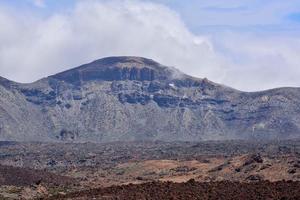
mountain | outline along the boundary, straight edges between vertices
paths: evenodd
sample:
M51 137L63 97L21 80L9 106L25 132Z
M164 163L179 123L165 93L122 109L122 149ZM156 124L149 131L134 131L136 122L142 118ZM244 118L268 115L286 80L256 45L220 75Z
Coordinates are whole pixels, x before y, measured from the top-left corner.
M298 138L300 134L300 88L281 88L257 92L242 92L207 80L189 76L173 68L162 65L152 60L139 57L107 57L48 77L29 84L16 83L0 77L0 140L35 141L73 141L84 142L88 141L99 142L145 140L163 140L167 141L178 140L194 141L205 140L252 139L283 139Z

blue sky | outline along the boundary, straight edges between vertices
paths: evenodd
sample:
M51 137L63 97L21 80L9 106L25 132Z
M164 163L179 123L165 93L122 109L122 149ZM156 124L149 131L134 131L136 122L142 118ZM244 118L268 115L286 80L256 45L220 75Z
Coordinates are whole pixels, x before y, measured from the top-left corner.
M219 30L234 29L247 30L252 31L254 30L261 31L265 30L280 31L288 29L299 29L300 25L300 0L288 0L284 1L280 0L189 0L185 1L179 0L148 0L148 2L152 2L162 4L177 12L191 31L198 32L207 31L204 29ZM0 0L0 4L15 8L17 10L27 9L38 13L42 16L48 15L57 12L64 12L73 7L79 0ZM105 0L99 0L99 2L105 2Z
M171 7L180 13L183 18L192 30L197 31L201 31L201 26L208 26L214 27L219 26L222 28L240 28L244 29L248 26L252 30L256 25L259 30L265 25L267 30L271 26L280 28L282 26L287 26L289 23L292 27L296 23L300 21L298 17L292 18L287 17L300 12L300 1L290 0L285 1L279 0L225 0L219 0L206 1L192 0L187 2L183 1L160 0L157 2L163 3Z
M71 0L0 0L0 75L21 82L30 82L40 78L81 64L104 56L117 55L133 55L149 57L155 59L164 64L175 66L186 73L199 77L207 77L211 80L243 90L250 91L286 86L300 86L300 58L296 52L300 52L300 0L163 0ZM23 59L13 59L17 56Z

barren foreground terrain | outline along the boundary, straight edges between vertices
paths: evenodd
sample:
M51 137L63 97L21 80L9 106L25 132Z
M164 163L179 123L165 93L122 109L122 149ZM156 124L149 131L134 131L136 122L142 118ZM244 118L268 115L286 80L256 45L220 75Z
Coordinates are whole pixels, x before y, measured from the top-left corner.
M176 200L174 199L183 200L181 199L194 200L219 199L221 200L244 199L283 199L287 200L289 199L293 200L300 199L300 182L285 182L283 181L274 183L263 181L255 183L221 182L199 183L192 180L184 183L160 182L153 182L136 185L132 184L124 186L117 186L105 188L95 189L71 193L66 195L58 195L51 198L52 199L126 199L130 200L141 199L149 199L158 200L165 199Z
M274 141L264 142L226 141L224 142L121 142L99 144L89 143L34 143L0 142L0 197L4 199L31 199L35 198L66 199L89 199L93 198L100 199L299 199L300 189L300 141Z

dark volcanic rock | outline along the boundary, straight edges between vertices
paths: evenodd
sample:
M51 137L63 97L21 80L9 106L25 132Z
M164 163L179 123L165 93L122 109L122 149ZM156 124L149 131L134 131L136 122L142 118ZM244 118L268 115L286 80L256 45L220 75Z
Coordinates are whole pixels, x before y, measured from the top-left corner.
M40 170L36 170L27 168L21 168L9 166L6 166L0 165L0 176L1 174L0 182L0 186L4 185L23 186L28 186L41 184L41 183L45 185L63 185L65 186L70 184L75 183L75 179L73 179L68 177L56 175L51 173Z
M255 163L263 163L263 161L262 157L258 154L253 154L249 156L245 161L244 166L245 166Z
M185 183L159 182L151 182L140 184L131 184L119 186L114 186L106 188L100 188L74 192L64 195L57 195L48 199L117 199L124 200L147 199L157 200L166 199L182 199L197 200L201 199L220 200L230 200L253 199L279 199L294 200L300 198L300 182L294 182L282 181L273 183L266 181L260 181L252 183L244 183L224 181L220 182L208 182L202 183L191 180Z
M175 107L179 106L179 101L180 101L178 97L170 96L172 95L163 95L157 94L159 95L155 95L153 99L158 105L158 106L163 107Z
M262 181L263 179L264 178L259 175L251 175L247 177L246 180L251 181Z
M135 104L139 103L143 105L147 104L151 99L148 95L141 94L137 93L125 94L120 93L119 96L119 101L122 103L126 103L126 102L131 104Z
M82 141L105 142L114 141L151 140L183 140L194 141L201 140L246 139L253 140L298 138L300 131L300 88L282 88L258 92L243 92L221 85L212 82L206 79L195 78L184 74L173 68L167 67L149 59L137 57L109 57L51 76L29 84L19 84L0 77L0 139L3 140Z

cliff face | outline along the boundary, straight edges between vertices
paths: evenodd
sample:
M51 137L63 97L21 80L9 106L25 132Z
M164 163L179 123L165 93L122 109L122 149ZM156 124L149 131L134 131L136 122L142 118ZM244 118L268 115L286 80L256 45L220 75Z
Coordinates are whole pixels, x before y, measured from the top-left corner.
M30 84L19 84L0 78L0 140L81 141L106 142L111 141L150 140L212 140L235 139L285 139L299 137L300 123L300 90L296 88L282 88L260 92L246 93L214 83L206 79L200 79L188 76L175 69L164 66L152 60L136 57L109 57L45 78Z

